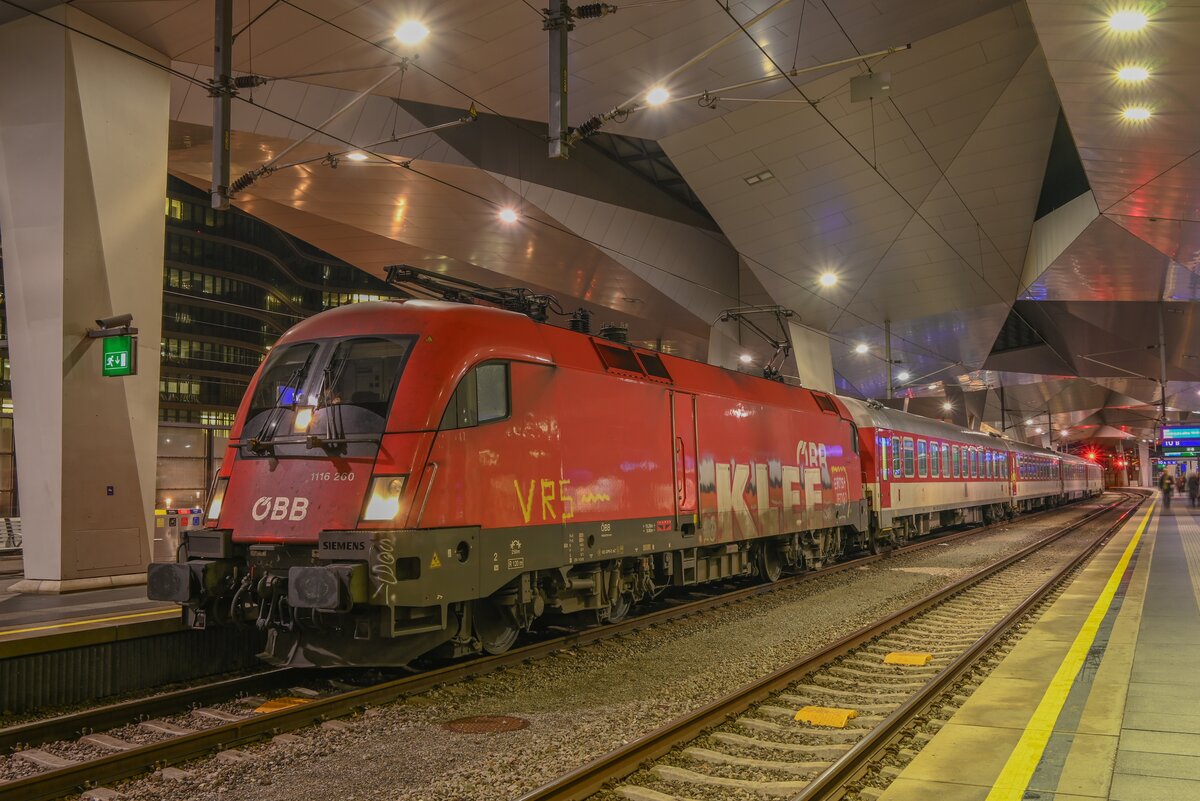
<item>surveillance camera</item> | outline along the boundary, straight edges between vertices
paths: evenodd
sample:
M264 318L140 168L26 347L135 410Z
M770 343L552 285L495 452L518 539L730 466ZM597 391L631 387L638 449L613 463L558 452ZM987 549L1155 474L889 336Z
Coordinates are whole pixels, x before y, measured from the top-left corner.
M116 315L105 318L99 318L95 321L98 327L103 328L114 328L131 325L133 319L132 314L126 314Z

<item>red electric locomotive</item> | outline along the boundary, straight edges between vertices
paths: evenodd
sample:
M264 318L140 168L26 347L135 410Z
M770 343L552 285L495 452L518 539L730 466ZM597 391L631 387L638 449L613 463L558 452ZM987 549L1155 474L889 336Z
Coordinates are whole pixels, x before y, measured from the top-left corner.
M859 403L539 323L526 315L470 304L413 300L350 305L317 315L287 331L258 371L239 409L207 512L207 528L188 533L180 563L152 564L147 578L150 598L180 602L191 626L255 622L269 634L264 659L284 665L398 665L435 650L451 655L503 651L538 618L584 613L599 621L621 619L634 602L666 588L753 573L774 581L785 567L814 567L881 537L902 538L913 532L894 522L903 494L880 496L899 481L879 480L882 412ZM932 422L889 411L896 421Z

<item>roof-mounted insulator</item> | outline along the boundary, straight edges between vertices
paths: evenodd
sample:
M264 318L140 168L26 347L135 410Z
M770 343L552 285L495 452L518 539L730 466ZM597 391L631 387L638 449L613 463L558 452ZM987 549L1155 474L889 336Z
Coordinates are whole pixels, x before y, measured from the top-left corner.
M605 339L623 344L628 344L628 328L626 323L605 323L598 332L600 337Z
M610 14L616 13L618 7L603 3L591 3L579 6L574 9L574 16L579 19L595 19Z
M580 308L576 310L568 322L570 330L579 333L590 334L590 326L591 314L588 310Z

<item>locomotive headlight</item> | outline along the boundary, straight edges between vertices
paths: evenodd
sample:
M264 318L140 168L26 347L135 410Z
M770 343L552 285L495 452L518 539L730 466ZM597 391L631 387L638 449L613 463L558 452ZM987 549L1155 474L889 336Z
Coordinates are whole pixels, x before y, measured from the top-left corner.
M299 433L307 431L313 419L314 411L313 407L306 406L298 409L295 415L294 422L294 430Z
M206 515L206 521L215 521L219 518L229 479L224 477L216 479Z
M400 510L400 500L405 486L406 476L380 476L373 479L365 510L362 516L363 521L390 521L396 518Z

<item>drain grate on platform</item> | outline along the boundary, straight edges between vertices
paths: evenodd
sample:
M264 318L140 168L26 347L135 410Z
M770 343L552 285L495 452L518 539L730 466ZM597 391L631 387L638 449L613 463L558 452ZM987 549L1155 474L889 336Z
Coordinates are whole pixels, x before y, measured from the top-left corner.
M442 723L442 727L453 732L473 734L497 733L520 730L529 726L531 722L522 718L510 716L471 716Z

